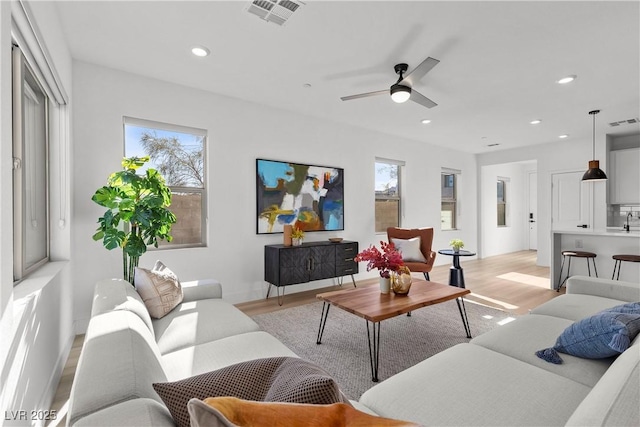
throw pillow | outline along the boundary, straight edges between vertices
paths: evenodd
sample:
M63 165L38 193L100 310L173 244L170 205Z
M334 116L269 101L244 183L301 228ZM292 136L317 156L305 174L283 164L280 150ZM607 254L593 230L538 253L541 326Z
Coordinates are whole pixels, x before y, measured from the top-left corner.
M269 427L278 426L297 427L330 426L335 427L358 426L394 427L413 427L418 425L413 423L374 416L360 411L344 403L337 403L326 405L316 405L289 403L254 402L230 397L215 397L202 401L195 399L189 400L188 409L191 417L192 427Z
M427 261L420 249L421 241L421 237L417 237L406 240L393 238L391 240L395 246L397 250L401 253L403 261L408 262L421 262L425 263Z
M560 352L583 358L596 359L615 356L623 352L629 347L630 343L640 331L640 314L610 311L608 309L574 323L563 331L552 348L537 351L535 354L543 360L559 365L562 361L557 352Z
M158 319L163 317L183 301L183 291L180 283L176 275L160 261L157 260L152 270L136 267L134 271L134 282L136 290L140 295L151 317Z
M170 383L154 383L153 388L165 403L177 425L186 427L190 425L187 403L193 398L202 400L209 397L227 396L256 401L290 402L312 404L329 404L339 402L349 403L347 398L343 396L332 377L315 364L295 357L274 357L243 362L217 370Z
M632 302L630 303L619 305L602 311L609 312L622 313L639 314L640 316L640 302Z

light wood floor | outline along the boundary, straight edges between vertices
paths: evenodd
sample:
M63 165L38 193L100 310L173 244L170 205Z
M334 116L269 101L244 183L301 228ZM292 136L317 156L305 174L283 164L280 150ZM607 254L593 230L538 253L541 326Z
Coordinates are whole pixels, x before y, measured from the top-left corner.
M536 266L536 251L523 251L514 253L486 258L481 260L461 260L465 278L466 286L472 293L464 298L516 314L526 314L531 309L563 293L565 288L560 293L549 289L549 268ZM63 426L66 422L66 407L84 337L80 335L75 339L51 408L60 414L57 420L50 422L49 426ZM283 305L279 307L275 297L265 300L260 300L237 304L236 306L249 316L275 311L305 304L316 301L315 294L331 290L340 289L337 285L324 288L290 294L285 296ZM441 265L434 268L430 275L432 282L448 283L450 265ZM377 278L357 281L358 286L373 285L377 286ZM351 281L345 278L344 289L352 286ZM414 273L415 278L422 278L421 274ZM296 289L289 286L289 292Z

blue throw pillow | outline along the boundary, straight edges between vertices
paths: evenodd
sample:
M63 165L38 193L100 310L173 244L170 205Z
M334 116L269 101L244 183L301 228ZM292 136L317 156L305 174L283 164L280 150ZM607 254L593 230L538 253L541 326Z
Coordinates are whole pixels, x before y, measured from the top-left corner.
M607 312L626 313L635 314L639 314L640 316L640 302L633 302L620 305L619 305L602 311Z
M625 304L598 313L574 323L563 331L552 348L536 351L536 356L551 363L560 364L562 360L557 352L560 352L583 358L597 359L615 356L623 352L629 347L630 343L640 331L640 312L636 312L630 304Z

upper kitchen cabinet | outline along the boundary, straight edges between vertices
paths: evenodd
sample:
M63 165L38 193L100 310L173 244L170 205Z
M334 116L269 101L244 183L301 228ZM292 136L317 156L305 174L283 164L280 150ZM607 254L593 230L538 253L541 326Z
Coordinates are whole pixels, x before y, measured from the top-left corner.
M624 204L631 204L636 205L640 204L640 148L633 148L629 149L625 149L610 151L609 156L610 164L607 172L609 175L609 204L615 205Z

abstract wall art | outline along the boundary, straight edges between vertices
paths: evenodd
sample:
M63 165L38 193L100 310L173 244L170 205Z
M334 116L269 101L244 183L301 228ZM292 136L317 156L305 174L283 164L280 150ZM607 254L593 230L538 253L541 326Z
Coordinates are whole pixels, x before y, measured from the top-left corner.
M319 231L344 230L344 170L341 168L303 164L273 160L257 159L256 163L257 199L257 234L281 233L285 225L289 224L305 231Z

